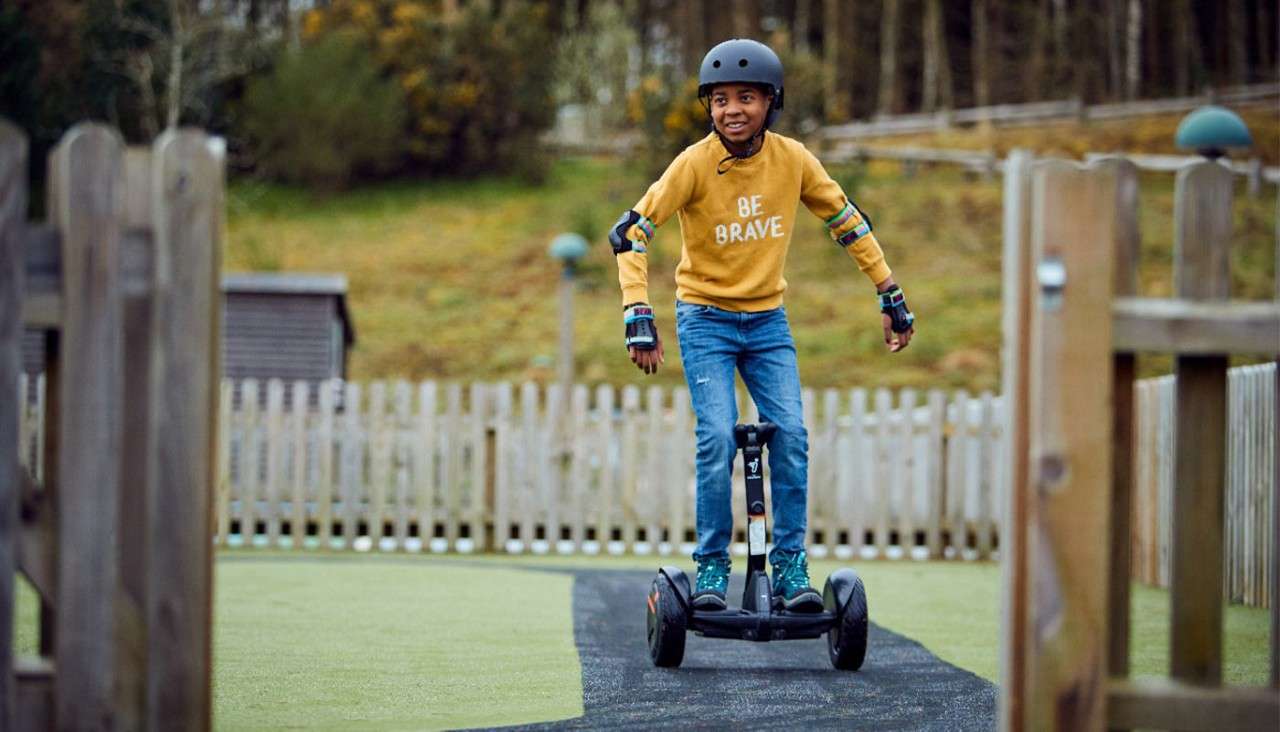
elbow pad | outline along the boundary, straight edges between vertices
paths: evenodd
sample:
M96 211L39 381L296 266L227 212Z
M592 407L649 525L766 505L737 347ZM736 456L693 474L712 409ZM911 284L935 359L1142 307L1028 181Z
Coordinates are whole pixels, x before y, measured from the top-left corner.
M627 233L633 225L638 225L645 233L646 237L652 238L654 230L653 222L633 210L628 210L622 214L609 233L609 240L615 255L621 254L628 251L635 251L643 254L646 250L643 243L627 239Z
M873 231L870 218L850 200L846 198L846 204L836 215L825 222L835 242L844 249ZM860 219L854 227L843 234L837 234L836 230L846 224L849 220L853 219L855 215Z

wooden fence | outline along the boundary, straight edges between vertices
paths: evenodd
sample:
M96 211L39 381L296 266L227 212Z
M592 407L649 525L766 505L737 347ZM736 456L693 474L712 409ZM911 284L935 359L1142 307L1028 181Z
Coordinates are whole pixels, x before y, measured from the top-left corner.
M1275 363L1234 368L1228 372L1226 499L1225 528L1225 590L1228 600L1268 608L1273 602L1269 581L1276 540L1269 525L1276 495L1275 476L1275 403L1276 367ZM1156 587L1170 586L1170 515L1173 492L1173 455L1175 416L1175 377L1168 376L1136 382L1134 398L1135 430L1131 550L1133 578Z
M1271 598L1272 631L1280 627L1280 608L1274 600L1280 574L1263 570L1280 517L1270 512L1275 505L1275 367L1228 370L1230 354L1275 358L1280 341L1280 302L1229 300L1232 183L1230 171L1207 160L1179 170L1174 193L1174 298L1136 297L1140 233L1137 225L1138 171L1132 162L1115 158L1085 166L1062 160L1032 161L1024 151L1012 152L1005 179L1004 340L1009 479L1002 594L1000 728L1005 729L1275 729L1280 717L1280 642L1271 635L1271 687L1223 686L1223 590ZM1131 580L1142 557L1143 530L1167 556L1170 616L1169 677L1138 680L1130 677ZM1134 382L1137 353L1174 353L1173 384ZM1256 546L1239 561L1232 557L1233 533ZM1152 474L1170 471L1167 500Z
M420 551L688 552L695 540L693 418L686 389L575 387L565 403L557 386L497 384L322 383L224 382L217 537L228 545L297 546ZM970 399L966 394L854 389L804 393L812 449L809 540L817 555L991 556L996 537L999 428L998 401L989 393ZM285 388L295 390L291 404L307 404L307 389L319 388L316 410L286 411ZM756 419L753 404L743 398L744 421Z
M1197 96L1142 100L1092 105L1085 105L1078 99L995 105L924 113L905 114L824 127L820 131L823 138L830 141L875 137L916 134L962 125L989 124L1000 127L1042 124L1046 122L1069 120L1106 120L1188 112L1207 104L1240 105L1271 101L1280 96L1280 84L1266 83L1211 90Z
M553 424L558 389L524 385L300 383L224 382L217 521L217 539L226 545L295 546L295 525L304 546L418 551L597 552L687 552L694 537L693 420L684 389L578 388L572 398L569 449L559 449ZM805 391L812 457L810 542L819 556L996 557L1004 486L1000 396L855 390ZM1230 370L1226 597L1250 605L1269 606L1268 575L1273 549L1267 519L1274 496L1274 414L1263 406L1274 401L1274 363ZM1163 588L1169 582L1169 509L1172 492L1173 376L1141 381L1135 386L1136 440L1133 554L1133 578ZM37 395L24 412L20 451L28 462L40 453L43 379L22 379L20 393ZM471 405L479 404L484 415L477 425ZM313 407L299 413L286 405L309 403ZM903 427L910 412L910 445Z
M211 726L212 574L211 512L215 472L211 452L218 406L218 279L224 178L222 149L200 130L169 130L148 147L126 147L118 131L88 122L69 129L48 157L47 221L27 221L27 139L19 129L0 118L0 382L6 390L0 401L0 730L206 730ZM37 653L18 653L13 641L16 577L21 573L38 597ZM35 329L46 342L46 373L33 388L19 375L23 328Z

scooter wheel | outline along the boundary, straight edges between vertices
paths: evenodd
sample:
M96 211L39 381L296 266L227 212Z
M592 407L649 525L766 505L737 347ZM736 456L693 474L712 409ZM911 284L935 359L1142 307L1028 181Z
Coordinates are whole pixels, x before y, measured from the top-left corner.
M837 621L827 633L829 657L834 668L842 670L855 671L861 668L865 659L868 633L868 609L864 586L861 580L852 570L842 568L829 577L824 588L824 606L826 611L837 615Z
M650 656L654 666L665 667L678 667L682 661L685 647L687 620L685 612L673 589L665 578L659 574L654 580L647 598L647 634Z

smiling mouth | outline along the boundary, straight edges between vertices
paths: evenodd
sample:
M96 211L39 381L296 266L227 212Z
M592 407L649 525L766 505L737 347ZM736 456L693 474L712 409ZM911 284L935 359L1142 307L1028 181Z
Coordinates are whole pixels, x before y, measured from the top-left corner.
M744 122L735 122L733 123L727 123L725 126L726 131L734 133L745 131L747 130L747 124Z

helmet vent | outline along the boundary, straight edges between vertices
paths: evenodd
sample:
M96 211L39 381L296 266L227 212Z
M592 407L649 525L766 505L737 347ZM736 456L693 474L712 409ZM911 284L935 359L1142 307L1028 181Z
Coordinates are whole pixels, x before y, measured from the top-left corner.
M712 64L714 68L719 68L721 67L721 63L719 60L715 60Z
M739 67L744 67L748 66L748 62L747 59L743 58L741 59L740 59L738 63Z

